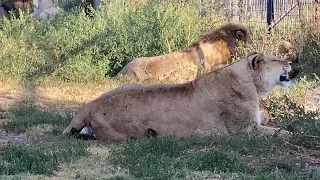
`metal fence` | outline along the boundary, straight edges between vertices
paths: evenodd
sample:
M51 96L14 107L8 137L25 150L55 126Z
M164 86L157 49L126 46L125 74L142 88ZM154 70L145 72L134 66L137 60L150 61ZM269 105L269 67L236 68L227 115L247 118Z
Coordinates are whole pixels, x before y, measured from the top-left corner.
M317 11L317 6L319 5L317 0L224 0L225 8L225 16L227 21L232 22L241 22L245 24L251 25L255 25L260 24L264 26L269 27L269 29L280 27L285 30L291 30L298 27L304 23L308 22L311 23L317 23L319 20L319 14Z
M261 30L264 29L269 33L273 29L280 33L295 30L305 23L317 23L320 27L320 0L145 0L151 2L171 3L180 4L191 4L200 7L200 11L199 13L201 17L211 15L209 14L219 15L219 21L228 22L240 22L247 25L249 28L254 26L255 27L259 26ZM141 0L122 0L125 1L138 2ZM100 0L93 0L98 1Z

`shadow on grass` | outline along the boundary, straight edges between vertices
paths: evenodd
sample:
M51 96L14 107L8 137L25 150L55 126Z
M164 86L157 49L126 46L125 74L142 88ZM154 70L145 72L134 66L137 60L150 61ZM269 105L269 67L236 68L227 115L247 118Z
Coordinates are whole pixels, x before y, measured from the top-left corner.
M42 111L38 109L35 106L31 105L26 106L22 105L19 105L14 107L9 111L12 115L12 117L11 121L7 122L6 124L2 125L2 128L7 132L23 133L27 131L29 129L36 126L41 125L49 125L54 127L52 131L56 134L61 131L62 133L62 129L68 125L68 124L71 120L71 115L63 116L57 113L55 113L47 111Z
M38 110L35 106L31 105L28 106L20 105L12 108L10 111L12 115L12 120L2 125L1 128L8 132L22 133L40 125L48 125L52 127L50 131L41 136L37 135L37 140L28 145L11 142L7 145L0 148L0 175L13 175L23 173L50 175L54 169L55 171L61 163L66 163L84 156L88 155L87 148L90 144L90 142L82 141L72 138L68 138L60 135L63 129L70 121L72 117L60 115L56 113Z
M84 156L88 154L86 149L88 145L86 142L73 140L56 141L54 146L48 147L35 146L29 147L13 145L8 145L1 148L0 155L0 175L12 175L21 173L25 173L49 175L51 174L53 170L57 169L59 164L66 162L70 162L71 160L79 158L80 156Z

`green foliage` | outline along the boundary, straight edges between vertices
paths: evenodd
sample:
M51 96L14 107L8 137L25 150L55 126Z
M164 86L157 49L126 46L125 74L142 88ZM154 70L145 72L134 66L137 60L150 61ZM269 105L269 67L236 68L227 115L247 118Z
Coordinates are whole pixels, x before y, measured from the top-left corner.
M224 19L218 13L199 18L200 7L197 0L189 1L183 5L175 3L162 4L157 1L142 4L136 7L123 0L119 1L106 0L94 17L88 17L80 7L84 5L84 0L63 0L58 2L62 8L69 11L63 13L53 20L45 22L34 20L28 15L22 15L18 18L11 21L5 21L0 26L0 79L12 79L16 81L43 80L50 78L55 78L62 81L81 82L92 81L103 81L105 72L110 76L114 76L120 69L135 57L154 56L184 49L199 37L204 32L223 23ZM259 179L320 179L320 174L305 170L304 161L289 153L296 149L275 138L269 137L257 137L253 135L237 134L230 136L216 136L201 138L194 138L181 139L172 137L151 139L143 139L114 145L109 158L113 164L129 170L130 174L137 178L174 179L184 179L190 172L197 171L230 175L237 174L238 179L254 178ZM312 150L319 150L320 125L318 114L307 111L297 105L307 92L314 88L317 82L308 80L319 77L319 62L320 57L319 32L305 32L310 36L307 44L299 56L301 75L306 77L288 91L276 90L269 105L270 111L276 118L276 125L281 126L295 134L290 143ZM32 174L50 174L59 164L73 160L86 154L86 144L78 141L55 139L44 146L26 147L12 145L1 147L0 156L0 174L8 175L28 172ZM71 117L64 117L58 114L40 110L32 106L19 106L11 109L12 119L1 127L8 132L25 132L29 129L38 125L51 125L55 127L51 132L57 135L70 121ZM279 41L289 38L288 34L271 36L269 45L261 44L261 36L264 36L265 28L253 25L250 30L257 51L270 53L275 52ZM0 112L0 119L10 117Z
M307 111L303 107L297 106L297 104L289 99L285 96L272 103L271 109L277 109L277 113L274 113L277 123L281 126L293 133L292 143L301 146L314 150L318 150L320 143L320 123L319 116L317 112Z
M296 145L301 146L314 150L318 150L320 143L320 125L319 112L307 110L307 108L297 104L306 98L306 94L311 93L314 88L318 85L318 78L312 81L307 81L307 76L301 78L299 83L292 87L288 90L282 90L277 91L277 94L272 94L272 100L269 107L270 113L275 117L276 123L278 127L282 127L288 130L293 133L292 143ZM309 97L311 102L318 98L314 93L313 97Z
M0 79L11 79L16 81L33 80L43 81L50 77L60 80L76 82L102 81L105 75L114 76L125 65L135 57L155 56L183 49L199 38L199 36L207 31L224 23L225 19L222 12L211 13L208 9L206 16L200 17L199 13L202 7L196 0L181 4L172 2L163 5L160 1L154 1L147 3L142 3L137 7L132 5L127 1L104 1L99 10L93 17L84 14L85 0L73 0L71 1L59 1L59 4L65 11L53 20L44 22L32 19L30 15L22 14L20 18L15 18L11 21L6 21L1 25L0 38L0 64ZM317 60L318 46L311 46L302 55L303 68L310 72L317 71L317 66L312 66ZM262 26L250 25L250 31L256 46L255 50L274 52L276 47L274 43L267 47L261 45L260 39L264 32ZM280 41L284 37L276 35L271 37L275 43ZM209 7L210 0L203 3Z
M305 47L301 53L299 58L300 64L301 62L300 68L302 72L300 73L306 75L310 78L314 78L314 75L318 76L319 78L320 74L320 34L318 40L314 39L313 39L309 42L308 46Z
M198 38L200 34L216 25L213 21L220 22L218 16L209 16L205 18L198 17L199 7L192 4L187 4L184 6L180 6L173 4L164 5L158 2L145 3L136 8L129 3L120 1L107 2L101 6L101 11L97 12L94 17L86 16L83 9L75 8L69 12L64 12L53 20L45 22L41 22L34 20L28 15L23 16L19 19L13 19L11 22L7 21L3 23L0 33L0 43L1 47L0 54L0 78L5 79L11 78L17 81L26 80L43 80L47 77L54 77L64 81L82 82L103 80L105 72L111 76L115 75L123 66L135 57L148 56L153 56L185 48ZM81 6L82 1L72 1L72 4L77 4ZM69 6L66 1L62 1L62 6Z

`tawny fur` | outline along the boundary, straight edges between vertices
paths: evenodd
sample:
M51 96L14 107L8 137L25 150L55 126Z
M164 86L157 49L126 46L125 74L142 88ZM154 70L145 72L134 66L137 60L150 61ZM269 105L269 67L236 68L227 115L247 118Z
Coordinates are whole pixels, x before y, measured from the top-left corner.
M277 53L281 55L287 57L284 59L291 62L292 70L289 75L291 79L295 78L299 73L299 69L298 68L299 64L298 57L298 52L296 48L296 47L292 46L294 45L288 41L281 41L278 47L278 51ZM260 111L262 115L262 124L267 124L271 119L272 118L267 108L262 100L260 100Z
M287 57L285 59L292 62L292 70L290 75L292 79L293 78L299 74L299 68L298 52L297 48L293 46L293 44L288 41L281 41L279 46L278 48L278 52L281 56L282 55Z
M199 136L209 135L213 133L218 134L226 134L234 132L243 131L251 132L255 128L262 133L272 135L276 133L278 129L260 125L262 124L259 103L260 99L266 96L277 85L286 85L278 79L285 72L284 67L290 67L288 61L281 61L275 56L259 54L253 54L248 57L219 70L207 73L192 81L181 84L161 84L145 86L146 85L132 84L121 86L104 94L83 106L77 113L63 133L68 135L74 129L79 132L84 126L89 125L98 139L107 142L116 142L147 137L150 129L157 133L157 136L171 136L186 137L194 135ZM289 137L288 132L282 130L278 134L285 139Z
M247 30L243 25L230 23L222 26L205 35L186 49L184 51L174 52L171 53L153 57L144 57L136 58L131 61L117 74L116 79L120 76L141 82L150 81L155 81L159 82L163 81L170 82L182 83L196 79L201 59L204 61L204 72L208 72L216 70L225 66L231 63L234 56L238 55L237 47L240 47L240 41L244 45L249 45L253 43Z
M0 13L0 20L4 20L3 19L5 16L8 20L10 17L10 16L9 12L15 10L21 9L23 12L27 12L32 13L33 11L33 4L32 0L6 0L1 4Z
M285 56L285 60L290 61L292 69L289 75L291 79L295 78L299 73L299 68L298 53L297 48L293 46L293 44L288 41L281 41L278 47L278 54ZM260 111L262 116L262 120L264 125L268 123L271 119L272 118L267 108L262 100L260 100Z
M278 49L278 54L279 52L282 56L283 55L287 56L286 60L290 61L294 64L298 63L297 54L297 50L293 45L293 44L288 41L281 41L279 46Z

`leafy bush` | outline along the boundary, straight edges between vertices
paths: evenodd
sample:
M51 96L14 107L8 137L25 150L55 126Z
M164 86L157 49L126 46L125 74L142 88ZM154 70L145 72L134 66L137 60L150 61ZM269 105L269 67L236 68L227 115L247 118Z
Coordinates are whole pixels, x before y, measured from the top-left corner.
M54 77L65 81L82 82L103 80L105 72L112 77L115 74L127 63L134 57L149 56L154 56L184 48L194 41L205 31L217 25L218 24L213 22L220 22L218 16L209 16L205 18L198 17L199 7L191 3L180 7L176 4L170 4L164 5L158 2L149 3L145 3L136 8L128 3L120 1L110 1L101 6L101 11L97 12L94 17L86 16L83 9L75 8L71 11L63 13L51 21L41 22L34 20L28 15L23 16L19 19L13 19L11 22L7 21L3 23L0 33L0 62L3 66L0 67L0 78L5 79L10 78L17 81L33 79L43 80L47 77ZM82 2L74 1L76 5Z
M308 46L306 46L303 50L300 55L299 62L300 60L301 66L300 64L301 73L309 77L310 78L314 78L315 75L319 77L320 77L320 32L319 34L319 38L318 40L314 39L309 42Z

